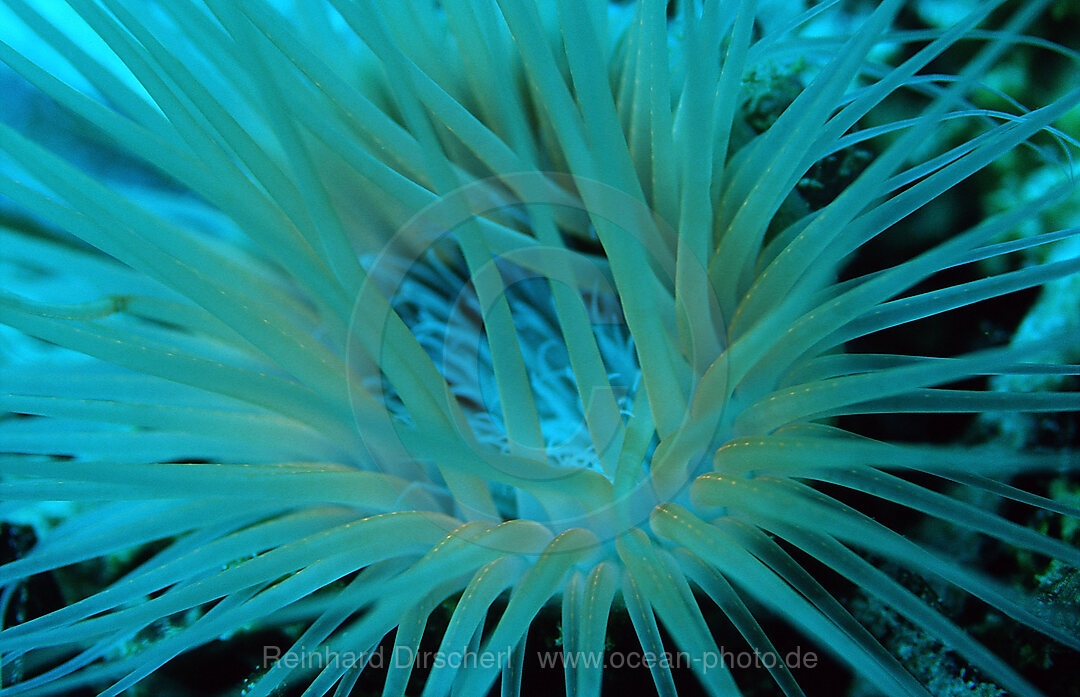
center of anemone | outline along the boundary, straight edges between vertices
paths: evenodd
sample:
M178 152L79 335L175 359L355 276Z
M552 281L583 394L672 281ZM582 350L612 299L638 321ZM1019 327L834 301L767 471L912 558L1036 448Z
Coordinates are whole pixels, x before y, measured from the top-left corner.
M430 252L410 270L400 286L394 306L441 373L465 412L470 428L481 442L505 454L510 451L503 404L496 381L488 334L484 330L484 311L461 263ZM549 279L535 277L511 264L498 263L504 282L504 293L512 315L518 345L525 365L549 463L563 468L587 468L604 474L596 449L610 444L595 443L584 414L591 396L581 394L555 308ZM624 420L631 415L641 376L631 335L622 317L617 296L596 288L581 293L613 396Z

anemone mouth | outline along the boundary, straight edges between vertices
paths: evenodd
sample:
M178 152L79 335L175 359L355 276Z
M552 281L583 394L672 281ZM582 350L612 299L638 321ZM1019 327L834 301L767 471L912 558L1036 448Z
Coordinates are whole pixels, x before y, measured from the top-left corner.
M483 312L462 258L450 258L430 250L402 283L393 305L438 369L465 412L471 429L479 440L507 454L512 450L502 414L488 338L483 329ZM582 402L550 290L550 280L505 259L495 262L521 344L537 408L544 448L552 464L568 468L585 468L603 472L595 444L587 429ZM632 413L635 396L639 397L640 375L632 337L623 318L616 293L609 279L598 274L591 290L581 292L587 315L614 398L624 422ZM611 444L601 441L601 449Z

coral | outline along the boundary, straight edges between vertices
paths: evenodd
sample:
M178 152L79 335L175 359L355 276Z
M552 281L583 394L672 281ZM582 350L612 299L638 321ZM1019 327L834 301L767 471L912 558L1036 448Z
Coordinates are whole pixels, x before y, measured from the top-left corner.
M888 607L870 601L865 603L854 603L853 612L865 621L869 629L893 651L909 671L925 684L930 694L936 697L1005 697L1006 693L999 686L968 677L970 669L958 662L945 646L902 620ZM882 693L870 686L864 684L855 686L851 693L852 697L882 697Z

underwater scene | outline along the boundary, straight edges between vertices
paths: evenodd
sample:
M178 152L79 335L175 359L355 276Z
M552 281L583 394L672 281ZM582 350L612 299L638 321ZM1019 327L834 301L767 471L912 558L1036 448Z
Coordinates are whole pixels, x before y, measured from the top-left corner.
M0 0L0 696L482 697L635 695L741 697L1080 697L1080 4L1074 0Z

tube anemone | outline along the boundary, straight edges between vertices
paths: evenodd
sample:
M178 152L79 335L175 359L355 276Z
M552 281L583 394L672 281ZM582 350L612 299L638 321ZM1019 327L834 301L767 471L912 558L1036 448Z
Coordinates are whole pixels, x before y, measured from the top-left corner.
M33 89L79 119L80 138L140 174L123 178L56 146L64 140L0 123L3 268L0 321L9 327L0 375L0 512L11 522L41 514L40 502L71 502L32 549L0 567L4 694L121 694L144 682L159 692L174 660L248 635L264 645L244 663L243 694L483 696L510 695L558 674L568 695L598 695L622 665L648 669L658 694L799 694L808 669L782 658L821 654L885 695L930 695L909 651L876 631L883 616L1011 695L1042 695L1022 668L958 625L960 614L920 589L987 607L993 623L1036 630L1054 651L1080 649L1076 600L1019 590L927 531L934 524L969 545L989 544L1076 574L1080 549L1021 522L1038 517L1078 517L1076 505L1050 498L1035 474L1066 476L1078 467L1075 451L924 437L911 415L1077 412L1077 393L989 390L987 378L1068 380L1077 374L1075 336L1052 332L991 346L947 337L925 352L881 345L880 336L922 332L926 322L1078 276L1080 257L1064 253L1019 266L1016 254L1077 238L1068 226L1009 237L1073 195L1073 137L1054 126L1080 102L1080 89L1028 106L987 85L1008 54L1024 48L1076 69L1077 54L1022 33L1049 2L1029 2L1001 22L1001 0L978 2L951 26L910 32L892 28L904 1L886 0L857 21L827 3L779 18L752 0L689 2L296 0L74 0L51 4L6 0L0 58ZM918 248L875 265L873 246L911 233L911 221L1020 150L1061 182L984 219L950 225ZM31 612L27 588L105 568L59 603ZM559 649L539 653L532 625L559 626ZM860 426L868 416L907 434L894 442Z

